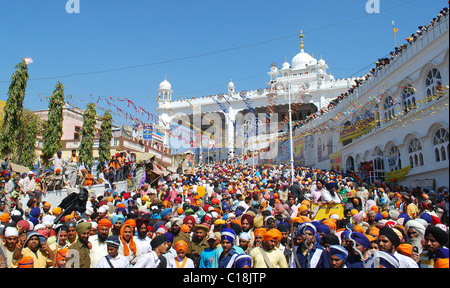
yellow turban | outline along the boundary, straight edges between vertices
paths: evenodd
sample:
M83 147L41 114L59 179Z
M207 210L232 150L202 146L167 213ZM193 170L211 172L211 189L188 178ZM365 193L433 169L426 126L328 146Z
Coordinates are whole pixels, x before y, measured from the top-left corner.
M304 205L301 205L298 209L298 213L300 213L306 210L308 210L308 206Z
M52 214L55 216L57 216L61 214L62 213L62 209L60 207L56 207L52 209Z

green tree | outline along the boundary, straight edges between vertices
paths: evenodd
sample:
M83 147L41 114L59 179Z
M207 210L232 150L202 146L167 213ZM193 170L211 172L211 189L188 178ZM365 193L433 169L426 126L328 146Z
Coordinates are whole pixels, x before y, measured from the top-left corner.
M1 128L0 143L0 155L9 155L14 151L18 143L18 136L20 125L22 124L23 110L23 104L25 96L25 92L27 85L27 80L29 79L28 68L24 60L15 66L16 70L11 77L11 81L8 92L8 99L4 108L4 113L3 124Z
M63 107L65 103L64 91L64 87L62 83L58 81L53 92L49 103L48 110L48 122L45 130L44 137L43 151L42 152L44 160L44 167L48 168L49 164L48 161L56 152L60 150L62 146L62 142L61 140L63 132Z
M94 103L88 103L87 108L83 114L83 125L81 129L81 142L79 150L79 159L80 163L84 163L86 168L91 169L93 164L93 147L95 135L97 134L96 126L96 122L97 116Z
M24 109L20 127L17 134L18 142L16 147L13 153L13 161L19 164L27 167L31 169L36 162L37 157L36 150L36 143L37 135L42 135L43 129L43 122L36 114L29 110Z
M99 163L97 167L97 171L101 171L105 163L109 161L111 157L110 153L110 149L112 136L112 117L109 110L106 110L102 118L101 131L100 130L99 151L98 149L99 156Z

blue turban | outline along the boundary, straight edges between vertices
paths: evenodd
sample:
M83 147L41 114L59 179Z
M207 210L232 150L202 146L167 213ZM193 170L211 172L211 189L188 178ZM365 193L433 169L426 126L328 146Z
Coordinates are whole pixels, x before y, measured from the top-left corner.
M330 245L329 248L329 252L330 256L332 256L334 255L345 262L346 261L348 256L348 252L347 249L339 245Z
M325 184L326 189L330 191L331 190L334 188L338 188L338 184L335 182L330 182Z
M34 217L34 218L38 218L40 215L41 211L39 207L35 207L30 210L30 215Z
M166 241L171 242L171 244L174 240L174 236L171 232L167 232L166 234L165 232L166 237Z
M428 223L432 223L432 218L430 214L428 213L422 213L420 216L420 218L424 220Z
M117 210L117 214L119 214L119 212L123 212L122 213L125 217L127 214L127 210L125 208L121 207L120 206Z
M376 221L381 221L383 219L383 215L380 213L376 213L375 220Z
M247 266L251 268L252 266L252 257L249 255L244 253L239 255L235 258L234 267L235 268L242 268L243 266Z
M342 232L341 236L341 240L345 240L349 238L349 237L352 232L351 230L347 229L346 229Z
M404 218L404 221L402 226L406 226L405 225L408 221L412 220L408 214L404 212L403 212L399 215L398 219L400 219Z
M296 230L296 234L299 236L303 235L305 231L309 231L315 235L316 235L317 231L316 227L312 224L309 222L304 222L306 223L302 223Z
M230 205L226 203L223 203L222 208L223 211L228 210L230 210Z
M367 249L368 249L371 247L371 243L369 239L363 234L359 232L352 232L350 236L350 239L352 239L360 245Z
M231 243L234 243L234 241L236 237L236 233L233 229L229 228L223 228L221 231L221 240L227 240Z
M30 217L29 220L30 221L34 224L32 225L36 225L35 226L39 224L39 220L33 217Z
M320 233L324 233L326 235L330 234L331 231L329 226L324 224L322 224L317 226L317 231Z
M167 208L163 210L162 209L161 216L163 218L171 214L172 212L172 208Z
M120 214L116 214L116 215L112 217L112 221L113 225L118 221L119 221L123 224L125 222L125 218L124 215Z

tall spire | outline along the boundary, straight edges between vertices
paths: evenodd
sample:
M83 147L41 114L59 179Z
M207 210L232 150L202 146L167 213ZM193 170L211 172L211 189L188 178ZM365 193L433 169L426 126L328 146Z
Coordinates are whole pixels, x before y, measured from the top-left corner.
M300 40L301 38L301 42L300 49L301 47L301 52L304 52L304 47L303 40L304 36L302 30L301 31L301 32L299 36Z

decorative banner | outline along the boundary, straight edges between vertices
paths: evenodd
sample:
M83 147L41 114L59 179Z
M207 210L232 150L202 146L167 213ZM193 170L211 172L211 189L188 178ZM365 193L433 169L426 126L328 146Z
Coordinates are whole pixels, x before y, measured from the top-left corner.
M294 160L297 165L299 165L303 166L304 162L303 155L303 138L298 138L294 140Z
M363 135L367 133L372 130L375 126L375 119L373 115L367 118L363 119L362 119L351 125L345 128L340 132L340 136L339 141L340 142L346 141Z
M337 214L341 220L344 216L344 205L342 204L333 204L331 205L327 204L320 207L313 220L317 220L319 221L325 219L329 219L331 214ZM316 206L317 208L317 204L311 204L311 210L312 212Z
M410 167L409 165L399 170L386 172L385 175L385 182L391 182L393 178L393 180L398 181L404 179L408 172L409 172Z
M391 169L395 168L398 164L399 154L397 151L396 153L392 154L388 157L387 158L388 164L388 168Z
M331 170L338 171L342 169L342 155L340 152L337 152L330 154L330 168Z

